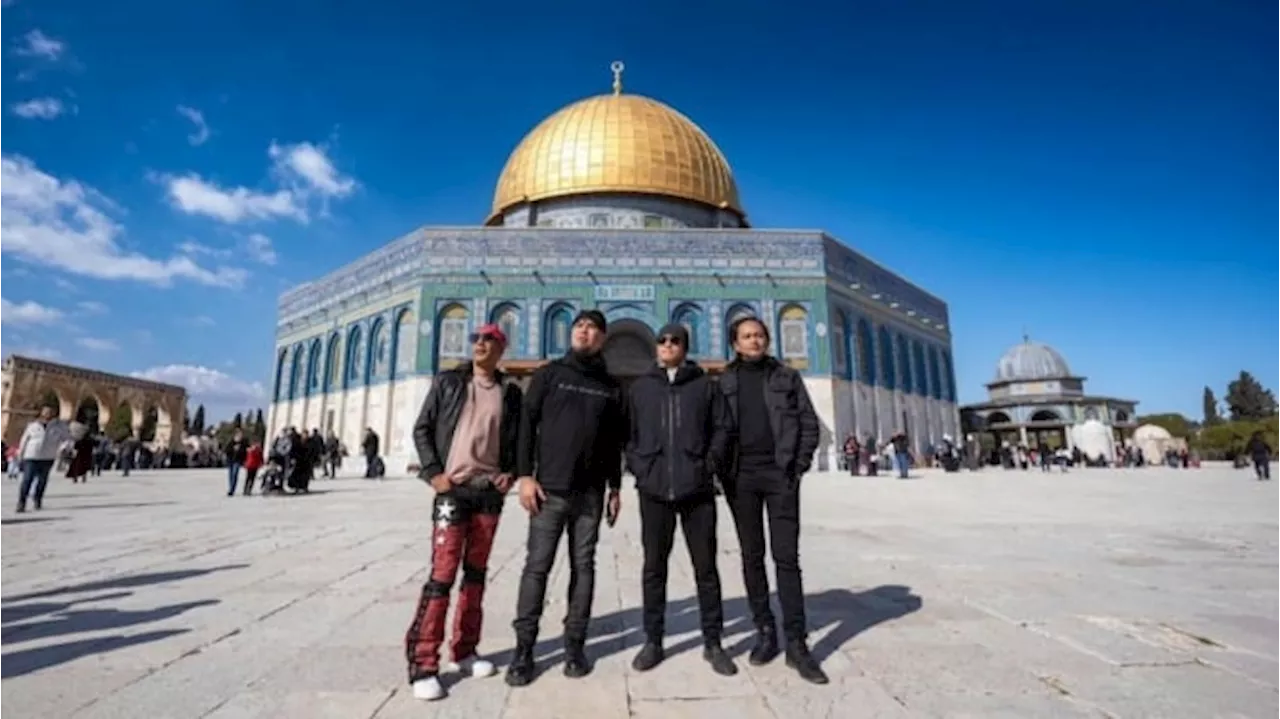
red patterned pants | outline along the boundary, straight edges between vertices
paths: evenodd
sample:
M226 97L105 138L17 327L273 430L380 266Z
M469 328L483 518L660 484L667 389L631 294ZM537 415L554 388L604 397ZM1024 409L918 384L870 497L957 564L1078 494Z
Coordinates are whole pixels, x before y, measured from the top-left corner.
M432 556L430 577L423 588L414 618L406 636L406 651L410 682L438 673L440 648L444 641L450 591L461 566L462 576L450 650L455 661L474 655L480 637L483 617L482 605L487 565L503 505L503 496L491 488L481 489L458 487L447 493L436 496L433 509Z

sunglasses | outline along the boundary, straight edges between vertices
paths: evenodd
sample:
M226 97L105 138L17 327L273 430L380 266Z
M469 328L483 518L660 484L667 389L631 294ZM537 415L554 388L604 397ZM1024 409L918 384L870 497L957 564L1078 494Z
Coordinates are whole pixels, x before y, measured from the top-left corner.
M500 343L500 340L496 337L490 334L472 333L469 337L469 341L472 345L482 341L496 343Z
M681 338L669 335L665 335L657 339L657 345L661 346L664 345L682 346L683 342Z

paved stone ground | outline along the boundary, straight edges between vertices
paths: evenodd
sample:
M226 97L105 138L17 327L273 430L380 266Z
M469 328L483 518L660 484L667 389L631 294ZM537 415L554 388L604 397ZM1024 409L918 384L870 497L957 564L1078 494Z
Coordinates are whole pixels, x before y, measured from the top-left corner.
M226 499L219 471L178 471L106 476L78 486L55 478L42 512L12 515L17 482L3 482L3 708L16 717L491 717L518 718L709 717L716 711L739 717L1274 717L1277 713L1277 490L1244 472L1220 469L1128 471L925 473L910 482L816 474L805 481L803 553L814 648L834 681L827 687L807 687L779 662L756 670L744 662L748 632L736 540L724 513L720 525L729 643L744 671L731 680L715 677L699 658L689 561L679 544L674 559L668 662L643 676L628 669L638 642L640 549L633 501L618 528L602 532L591 655L598 661L592 677L574 681L561 676L557 655L566 579L562 554L548 600L538 682L512 691L499 678L450 681L451 697L433 705L413 701L404 683L402 638L426 570L429 490L415 480L322 480L312 497ZM504 662L512 646L511 621L526 522L512 499L492 557L485 650Z

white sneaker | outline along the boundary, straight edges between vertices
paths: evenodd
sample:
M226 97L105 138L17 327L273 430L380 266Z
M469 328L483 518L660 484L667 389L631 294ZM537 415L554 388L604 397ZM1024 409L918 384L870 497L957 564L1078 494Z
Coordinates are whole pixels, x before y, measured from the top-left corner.
M413 682L412 686L413 694L416 699L430 701L442 699L446 694L444 687L440 682L437 677L427 677Z
M477 656L473 655L453 663L449 666L451 671L476 678L483 678L493 676L496 672L496 668L492 662L480 658Z

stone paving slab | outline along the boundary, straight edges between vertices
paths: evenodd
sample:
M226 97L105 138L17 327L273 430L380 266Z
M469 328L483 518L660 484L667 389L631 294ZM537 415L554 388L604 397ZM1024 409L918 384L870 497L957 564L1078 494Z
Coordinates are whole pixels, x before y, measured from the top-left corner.
M742 670L735 678L716 677L700 658L692 574L684 548L675 549L670 590L668 660L652 672L637 675L628 664L640 645L639 524L631 496L618 527L602 530L590 653L596 668L588 679L570 680L561 674L559 637L568 580L562 546L544 615L537 682L515 691L496 679L445 678L451 696L432 704L413 701L405 682L403 637L426 572L430 490L411 479L318 481L311 497L225 498L221 471L114 473L77 486L55 477L42 512L12 514L17 482L3 484L2 577L3 710L20 717L353 717L463 717L517 719L738 717L1274 717L1277 713L1277 490L1245 472L1216 467L1197 470L1084 470L1065 474L995 470L951 475L926 471L910 481L817 474L804 480L802 549L812 644L833 682L823 688L805 684L779 662L757 669L744 662L750 635L736 539L726 512L719 523L727 644ZM487 587L484 651L504 666L514 645L510 628L527 523L512 498L497 537Z

